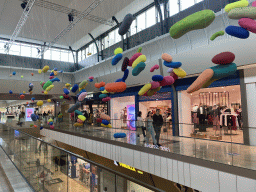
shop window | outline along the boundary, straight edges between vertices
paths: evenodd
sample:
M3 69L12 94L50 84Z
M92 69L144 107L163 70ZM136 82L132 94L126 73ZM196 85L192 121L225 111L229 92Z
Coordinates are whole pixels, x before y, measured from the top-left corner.
M115 188L116 188L115 183L115 174L112 173L105 170L102 170L100 174L101 181L100 179L101 185L100 183L101 188L100 191L116 191Z
M111 98L111 118L113 122L111 123L113 127L117 128L121 128L134 130L136 128L134 120L135 120L135 97L133 96L127 96L123 97Z
M179 7L178 0L173 0L169 1L169 16L172 16L178 13L179 11Z
M127 187L126 182L128 181L124 178L117 175L116 176L116 187L118 192L127 192L127 188L126 185Z
M70 190L75 191L79 190L80 191L90 191L91 186L91 182L92 183L96 181L97 182L98 175L93 181L91 178L90 179L92 173L91 170L91 164L81 159L76 157L69 154L68 159L69 164L68 169L68 173L69 179L72 179L76 181L76 182L75 186L71 185L70 186ZM93 175L95 173L94 171Z
M184 91L178 92L179 119L180 127L179 125L180 132L180 136L194 136L198 134L204 135L204 137L210 139L214 139L213 135L214 136L218 136L218 140L229 142L243 143L242 119L241 114L241 100L240 85L235 85L233 86L208 88L202 89L193 93L189 94Z
M194 5L195 1L193 0L181 0L181 11L186 9Z
M141 14L137 17L137 32L139 32L145 29L146 27L146 16L145 12Z
M155 6L153 7L148 10L147 9L146 16L146 28L148 28L156 24L156 12L155 8L156 10Z

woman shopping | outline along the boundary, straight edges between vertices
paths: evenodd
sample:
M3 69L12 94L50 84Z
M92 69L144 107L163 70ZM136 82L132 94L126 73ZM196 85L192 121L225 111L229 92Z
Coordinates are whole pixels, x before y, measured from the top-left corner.
M149 143L149 133L150 133L153 140L153 144L156 145L156 141L155 136L153 125L153 120L152 115L153 115L151 111L149 111L145 120L146 124L146 130L147 128L146 136L147 134L146 138L146 142Z
M143 118L141 117L142 113L141 111L138 112L137 123L137 135L138 139L140 139L140 135L143 134L144 138L143 142L145 142L145 138L146 136L145 131L146 129L144 125Z

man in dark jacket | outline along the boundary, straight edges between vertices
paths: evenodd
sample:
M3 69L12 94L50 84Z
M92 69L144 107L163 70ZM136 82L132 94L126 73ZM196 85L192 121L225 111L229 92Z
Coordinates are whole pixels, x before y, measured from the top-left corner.
M155 137L157 141L157 145L160 146L161 146L159 143L159 141L161 130L163 123L163 118L161 114L160 116L160 109L157 109L156 112L156 114L154 114L153 119L153 124L156 135Z

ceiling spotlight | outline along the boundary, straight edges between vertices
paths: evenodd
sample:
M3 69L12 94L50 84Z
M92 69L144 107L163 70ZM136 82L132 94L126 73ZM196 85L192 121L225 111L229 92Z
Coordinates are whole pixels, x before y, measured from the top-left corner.
M26 9L27 3L25 0L22 4L21 2L21 6L24 11L25 7Z
M69 12L68 17L69 22L73 22L74 18L72 13L70 13Z

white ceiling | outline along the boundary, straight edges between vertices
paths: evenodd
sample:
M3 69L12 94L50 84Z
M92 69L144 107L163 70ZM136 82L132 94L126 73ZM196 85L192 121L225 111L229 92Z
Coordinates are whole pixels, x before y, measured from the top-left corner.
M43 42L50 42L64 29L69 25L68 17L66 14L40 7L34 5L30 13L30 15L22 29L19 35L19 38L24 38L30 40L35 40ZM11 36L22 14L23 10L20 5L22 1L18 0L0 0L0 36L5 37ZM81 39L86 35L91 32L102 24L87 20L83 19L66 35L57 42L57 45L65 46L71 46ZM111 17L126 7L135 0L104 0L97 8L89 14L100 17L109 20L111 19ZM47 1L78 10L82 12L95 0L47 0Z

